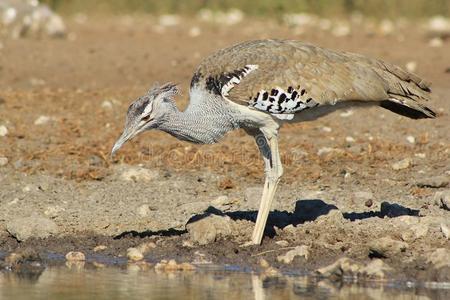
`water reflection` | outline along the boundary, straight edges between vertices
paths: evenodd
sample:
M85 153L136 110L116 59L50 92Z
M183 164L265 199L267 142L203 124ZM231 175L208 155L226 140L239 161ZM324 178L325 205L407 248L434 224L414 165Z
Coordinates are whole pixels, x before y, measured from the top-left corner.
M32 276L24 276L24 273L0 272L0 299L124 299L225 299L229 300L238 299L253 299L257 300L276 299L424 299L450 299L450 290L440 289L423 289L403 288L391 285L378 285L364 286L352 284L337 284L326 281L317 281L313 278L288 276L278 277L269 277L246 273L203 270L188 272L156 273L148 264L132 265L122 268L88 264L71 264L64 267L54 267L48 268L39 273L34 272Z

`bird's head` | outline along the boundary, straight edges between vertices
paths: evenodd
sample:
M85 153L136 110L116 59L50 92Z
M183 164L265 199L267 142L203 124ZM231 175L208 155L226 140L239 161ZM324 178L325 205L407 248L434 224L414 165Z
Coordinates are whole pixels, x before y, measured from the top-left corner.
M177 86L171 83L167 83L161 86L156 85L151 88L145 95L140 97L129 106L127 113L123 132L114 145L112 149L111 156L120 149L123 144L143 131L158 128L159 125L164 119L165 114L173 107L173 97L179 93Z

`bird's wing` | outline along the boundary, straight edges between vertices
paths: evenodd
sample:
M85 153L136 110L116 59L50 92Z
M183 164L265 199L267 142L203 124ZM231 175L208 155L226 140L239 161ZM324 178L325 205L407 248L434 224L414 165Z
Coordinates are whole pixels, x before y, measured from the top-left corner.
M322 105L331 105L341 101L381 101L390 99L394 96L410 98L417 100L429 100L429 86L417 76L392 65L387 64L381 61L350 53L333 51L296 41L262 40L243 43L219 51L204 60L197 70L190 85L196 85L200 80L204 80L205 88L234 102L245 105L274 114L291 114L309 108Z

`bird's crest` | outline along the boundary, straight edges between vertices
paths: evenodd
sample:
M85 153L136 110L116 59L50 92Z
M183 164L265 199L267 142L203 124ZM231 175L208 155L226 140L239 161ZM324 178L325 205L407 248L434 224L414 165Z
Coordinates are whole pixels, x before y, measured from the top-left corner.
M150 89L147 93L147 94L151 99L164 98L168 98L173 99L174 96L180 94L180 91L176 84L170 82L164 84L160 86L159 83L155 83Z

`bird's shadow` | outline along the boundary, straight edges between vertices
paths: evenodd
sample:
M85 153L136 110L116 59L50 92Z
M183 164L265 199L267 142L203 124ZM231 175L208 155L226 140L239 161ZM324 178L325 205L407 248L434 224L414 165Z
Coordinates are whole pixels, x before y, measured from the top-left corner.
M321 216L326 215L332 210L339 208L335 205L326 203L323 199L305 199L296 201L294 211L292 212L275 210L270 213L267 222L264 235L273 238L276 234L275 227L279 228L283 228L289 225L295 226L306 222L313 221ZM409 208L396 203L382 202L380 209L376 211L352 212L343 212L343 217L349 221L361 220L374 217L384 218L385 217L391 218L404 215L419 216L419 210ZM210 206L205 211L190 218L187 224L197 221L212 215L228 216L233 220L247 220L255 223L258 211L254 210L225 212L217 208ZM143 231L145 232L130 231L124 232L113 238L118 239L128 237L139 237L141 238L153 236L178 236L188 232L185 230L168 229L161 231Z
M339 208L333 204L329 204L320 199L305 199L296 201L295 208L293 212L275 210L269 213L264 235L266 236L273 237L276 235L275 227L279 228L283 228L289 225L295 226L306 222L313 221L321 216L326 215L332 210ZM404 215L419 216L419 210L409 208L396 203L382 202L380 210L376 211L352 212L344 212L343 217L348 220L353 221L376 217L382 218L386 217L391 218ZM224 212L214 207L210 206L201 214L193 216L188 222L188 224L199 220L211 215L217 215L228 216L233 220L247 220L252 222L256 222L257 210L245 211L240 211Z

